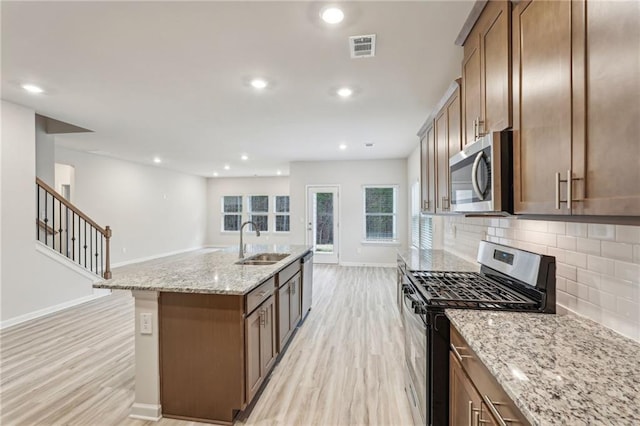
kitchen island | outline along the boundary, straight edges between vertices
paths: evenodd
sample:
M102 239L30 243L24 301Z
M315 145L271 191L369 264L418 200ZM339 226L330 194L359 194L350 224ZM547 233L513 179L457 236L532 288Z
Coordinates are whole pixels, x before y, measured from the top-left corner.
M311 262L301 263L301 259L309 259L311 247L302 245L268 246L255 245L250 247L244 259L257 259L250 264L239 264L238 247L217 251L199 253L188 258L168 257L161 263L96 284L96 288L131 290L135 299L135 361L136 391L130 417L152 420L168 417L231 424L239 413L247 407L262 385L310 306L309 302L303 307L304 296L310 296L310 277ZM272 261L259 260L255 255L268 253Z

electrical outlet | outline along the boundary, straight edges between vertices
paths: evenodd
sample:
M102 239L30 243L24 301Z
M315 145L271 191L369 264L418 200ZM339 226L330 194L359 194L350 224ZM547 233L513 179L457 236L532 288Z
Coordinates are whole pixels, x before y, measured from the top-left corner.
M152 323L152 313L141 313L140 316L140 334L152 334L153 330Z

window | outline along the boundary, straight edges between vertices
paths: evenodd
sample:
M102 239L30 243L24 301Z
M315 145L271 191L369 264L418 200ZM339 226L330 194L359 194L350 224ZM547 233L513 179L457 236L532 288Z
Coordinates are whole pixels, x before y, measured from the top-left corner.
M222 227L223 231L239 231L242 221L242 196L223 196L222 203L223 222Z
M433 249L433 225L431 216L420 215L420 244L419 248L422 250Z
M290 200L289 196L274 196L275 200L274 204L275 210L275 232L290 232Z
M364 191L365 234L365 240L370 241L395 241L397 236L396 233L396 220L397 186L365 186Z
M260 196L248 196L248 204L249 220L253 222L257 225L259 231L268 232L269 196ZM254 231L253 225L249 225L250 231Z

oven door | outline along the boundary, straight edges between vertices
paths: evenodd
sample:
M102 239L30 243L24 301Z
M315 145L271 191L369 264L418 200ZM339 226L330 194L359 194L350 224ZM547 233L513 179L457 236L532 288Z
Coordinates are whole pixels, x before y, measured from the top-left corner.
M415 425L426 425L428 416L427 409L427 371L428 326L426 320L426 311L424 302L420 300L412 286L404 286L403 291L403 305L402 310L404 327L405 371L405 388L412 410Z

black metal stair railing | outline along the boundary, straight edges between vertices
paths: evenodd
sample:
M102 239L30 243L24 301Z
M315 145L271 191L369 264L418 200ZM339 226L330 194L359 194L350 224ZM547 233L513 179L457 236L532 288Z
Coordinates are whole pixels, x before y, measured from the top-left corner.
M112 276L110 266L110 240L112 233L109 225L103 228L40 179L36 178L37 201L36 236L37 240L70 259L72 261L101 277L109 280Z

